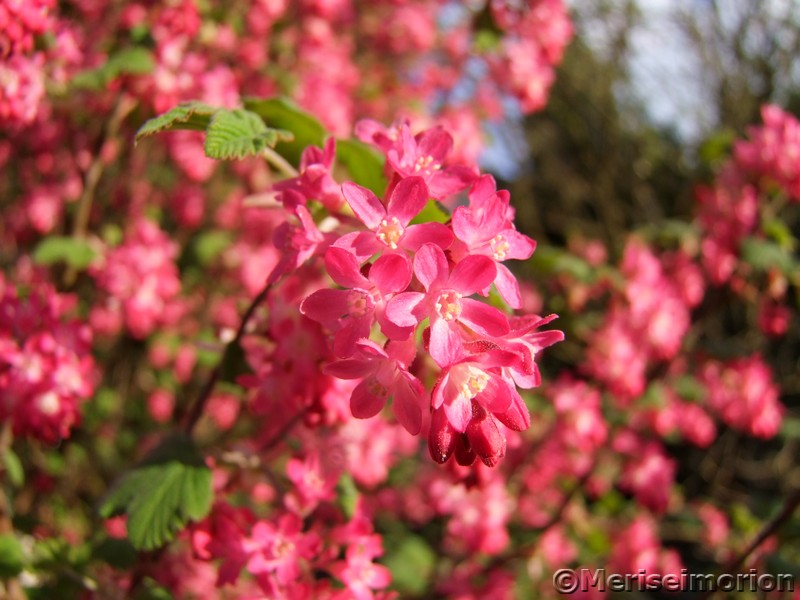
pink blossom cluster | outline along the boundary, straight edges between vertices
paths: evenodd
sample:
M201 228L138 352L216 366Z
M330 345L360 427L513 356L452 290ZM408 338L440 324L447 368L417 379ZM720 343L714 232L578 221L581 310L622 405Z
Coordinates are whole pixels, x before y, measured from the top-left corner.
M45 94L45 79L43 69L45 61L45 53L35 50L34 44L36 38L53 29L54 21L51 12L55 4L53 0L3 0L0 4L0 128L13 127L32 122L36 116L39 104Z
M780 428L785 410L779 399L779 391L773 380L771 371L760 356L756 355L723 363L712 361L706 362L701 371L701 377L709 392L709 403L727 424L761 438L772 438Z
M142 218L133 223L124 241L120 246L108 249L100 261L92 267L92 274L99 288L105 295L104 300L93 306L90 321L95 329L106 334L115 334L124 326L133 337L144 338L158 327L173 324L181 317L183 306L178 297L181 285L175 261L178 249L177 245L152 221Z
M644 392L648 377L648 368L657 363L671 360L677 356L691 322L690 311L703 298L703 283L700 271L686 256L679 254L672 257L659 257L649 248L641 242L634 240L627 244L620 269L624 280L624 290L613 298L605 322L592 336L587 354L587 370L595 378L606 385L620 404L627 404Z
M704 265L712 282L718 285L730 280L738 262L741 242L748 235L754 232L758 223L758 199L756 189L745 183L734 169L724 170L713 187L698 186L696 193L698 204L698 219L700 224L707 232L701 243L701 248Z
M15 435L33 437L48 443L54 443L69 436L72 429L80 420L80 407L94 392L97 372L91 352L92 332L87 324L69 316L75 306L75 298L57 293L51 284L35 273L29 273L18 286L0 276L0 423L10 422Z
M371 418L391 399L394 416L413 436L421 432L427 413L432 409L428 448L436 461L445 462L453 453L460 464L470 464L479 456L487 465L495 465L506 452L505 428L518 431L528 428L531 416L516 387L529 389L540 384L535 359L537 352L563 338L562 332L537 330L553 318L513 317L474 296L488 296L493 283L508 306L521 307L519 284L503 262L530 257L536 244L515 230L508 192L497 191L492 176L478 176L468 169L446 163L453 142L450 135L438 127L412 136L406 123L385 131L373 123L364 123L359 130L386 155L390 183L383 202L370 190L349 181L341 185L342 197L356 218L340 230L324 253L325 271L341 289L323 288L304 298L299 310L330 332L335 361L326 366L326 373L342 379L360 379L349 400L353 416ZM432 199L443 200L468 188L466 205L457 207L448 225L436 222L411 223ZM427 360L417 354L417 338L420 334L439 376L429 390L411 370L413 362ZM284 195L298 204L297 210L314 197L303 197L300 182L309 176L307 167Z
M360 502L348 521L330 522L340 516L329 512L325 525L319 519L309 529L299 514L288 510L266 518L259 518L249 510L218 503L204 522L192 528L191 543L195 556L203 561L222 560L214 585L230 589L234 583L239 597L251 597L259 591L269 597L283 598L343 600L349 598L360 600L378 600L394 597L389 593L380 591L389 585L391 578L387 568L373 561L383 553L381 536L375 534L370 517ZM256 585L239 584L240 574L244 570L251 575ZM312 575L316 573L328 573L328 578ZM164 565L164 575L168 577L169 565ZM208 593L199 586L193 592Z
M800 201L800 122L792 115L775 105L764 105L761 110L763 125L748 128L749 140L738 140L734 147L734 158L737 164L753 174L774 182L794 201Z

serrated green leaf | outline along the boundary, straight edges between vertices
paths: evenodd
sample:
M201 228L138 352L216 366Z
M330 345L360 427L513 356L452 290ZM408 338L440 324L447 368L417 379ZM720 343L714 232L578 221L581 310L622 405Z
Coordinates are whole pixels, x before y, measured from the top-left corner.
M777 244L771 240L749 237L743 241L741 248L742 259L758 271L767 271L771 269L776 268L780 270L785 274L790 276L798 271L798 266L792 256Z
M105 64L97 68L81 72L75 75L70 83L74 88L96 90L101 90L108 86L113 80L122 75L141 75L151 73L155 65L151 52L141 47L134 47L122 50L110 56Z
M126 513L129 540L137 550L154 550L172 539L190 520L199 520L205 517L212 503L211 473L190 438L182 433L167 439L149 454L142 463L124 476L102 502L99 512L105 518Z
M18 456L9 448L7 448L3 456L4 462L4 468L10 482L16 487L21 487L24 483L25 475L23 466Z
M21 545L18 539L12 534L0 535L0 578L8 578L15 577L21 573L25 566L26 562L25 556Z
M286 131L267 127L261 117L253 112L242 109L220 110L213 115L207 128L204 148L207 156L216 159L238 159L259 154L267 147L274 147L279 140L289 142L292 138L292 134Z
M135 140L137 144L142 138L165 131L178 130L186 130L205 131L213 115L222 109L200 102L193 101L180 104L167 112L149 120L136 132Z
M33 253L33 259L37 264L48 265L63 262L72 267L79 270L85 269L92 261L97 254L85 239L62 236L49 236L38 244Z
M295 103L286 98L278 98L264 99L247 97L243 99L244 108L255 113L263 119L267 126L287 130L293 134L294 140L280 140L275 147L276 151L296 166L299 164L301 154L304 149L311 145L322 147L327 134L326 129L315 117L299 108Z
M379 154L367 145L357 140L336 140L336 154L337 162L346 168L352 181L373 191L380 198L386 190L387 182L384 173L385 158Z

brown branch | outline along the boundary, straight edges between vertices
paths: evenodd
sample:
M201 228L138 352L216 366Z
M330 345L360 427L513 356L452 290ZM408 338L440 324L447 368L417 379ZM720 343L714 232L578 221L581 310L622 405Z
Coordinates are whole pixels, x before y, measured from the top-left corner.
M737 572L739 568L751 554L784 524L791 518L793 514L800 504L800 490L798 490L787 499L779 513L765 525L759 533L741 552L725 563L721 572L727 574ZM717 590L711 589L701 596L699 600L706 600L714 595Z
M226 346L221 359L212 372L194 403L190 408L183 428L185 432L190 435L203 413L204 408L218 381L230 351L240 343L249 322L259 305L264 301L272 287L272 282L268 282L251 303L243 316L235 336Z

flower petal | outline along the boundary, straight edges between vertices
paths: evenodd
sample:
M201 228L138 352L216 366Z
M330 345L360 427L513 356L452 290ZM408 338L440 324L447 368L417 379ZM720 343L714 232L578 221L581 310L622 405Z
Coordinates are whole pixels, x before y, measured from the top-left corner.
M509 331L509 326L507 316L499 310L482 302L471 299L461 299L461 313L458 320L480 334L492 337L506 335Z
M495 279L497 274L496 263L488 257L480 255L470 255L461 260L454 268L446 286L464 295L470 295L490 286Z
M346 288L357 288L368 289L371 287L367 279L361 274L358 260L354 254L343 248L337 247L329 247L325 255L325 264L326 270L332 279L339 285Z
M334 352L337 357L345 358L353 355L356 349L356 341L369 336L371 326L373 319L373 314L357 318L351 317L345 320L343 327L337 332L334 338Z
M513 309L520 309L522 305L521 293L518 281L511 271L504 265L497 263L497 276L495 280L495 284L500 295L505 302Z
M376 362L368 360L352 359L345 359L336 361L324 366L322 371L326 374L341 379L358 379L364 377L370 373L374 372L377 366Z
M449 422L455 430L464 433L472 416L472 410L471 401L462 396L457 396L452 402L443 404L445 413Z
M311 319L318 322L327 324L335 322L344 315L348 313L347 300L348 292L344 290L321 289L313 293L303 300L300 306L300 312Z
M463 344L461 339L454 327L451 327L450 323L440 318L432 318L429 348L429 353L434 360L440 367L445 368L459 360L463 355Z
M353 416L360 419L370 418L378 414L385 404L386 400L386 396L379 396L374 394L370 391L376 383L372 377L370 377L359 383L353 391L351 397L350 405Z
M506 253L506 258L510 259L525 260L531 257L536 247L536 241L514 229L506 229L500 233L509 245L509 249Z
M375 229L386 216L386 210L377 197L372 191L368 189L351 182L347 182L342 185L342 192L349 205L358 218L370 229Z
M454 238L452 231L448 227L441 223L429 222L409 226L405 231L403 236L400 241L400 245L406 250L413 252L417 252L424 244L429 243L434 244L444 250L451 246Z
M407 288L411 280L411 262L405 254L395 253L386 253L379 257L372 265L370 269L368 278L378 289L384 295L391 293L401 292Z
M337 239L332 245L332 247L342 248L350 252L355 255L359 263L364 262L375 254L381 249L382 245L377 239L373 232L361 231L346 234Z
M416 254L414 260L414 272L417 278L422 284L426 290L430 290L432 287L439 288L447 281L449 271L447 259L443 251L439 246L432 244L424 244Z
M422 407L424 396L424 389L421 383L411 375L403 372L398 378L393 391L392 408L399 423L412 435L416 435L420 433L422 422Z
M404 227L424 208L428 200L428 190L423 177L413 176L401 180L396 186L392 192L388 202L387 211L388 217L396 217Z
M390 299L386 306L385 313L388 320L400 327L413 327L417 325L420 320L415 313L418 306L425 298L424 294L417 292L405 292L396 295Z
M427 182L428 186L428 191L431 197L440 200L452 195L466 188L475 178L475 173L467 167L463 166L452 166L436 172L428 178Z

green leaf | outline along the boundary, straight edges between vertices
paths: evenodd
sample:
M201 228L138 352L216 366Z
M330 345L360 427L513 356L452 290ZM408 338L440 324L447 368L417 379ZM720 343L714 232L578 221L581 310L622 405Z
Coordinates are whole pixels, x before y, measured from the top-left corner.
M180 104L167 112L146 122L136 133L135 142L138 143L141 139L164 131L179 130L187 130L204 131L208 126L212 116L222 109L200 102L192 101Z
M18 539L11 534L0 535L0 578L8 578L15 577L21 573L25 566L26 562L25 556L21 545Z
M350 475L346 473L342 475L337 483L337 501L348 519L352 518L354 514L359 496L358 490L353 479Z
M102 561L117 569L127 569L132 567L137 561L138 555L136 550L128 540L111 538L105 538L94 545L92 549L92 555L94 559Z
M135 47L122 50L110 56L105 64L97 68L81 72L75 75L70 83L74 88L94 90L101 90L108 86L113 80L122 75L143 75L152 72L155 64L151 52L141 47Z
M699 150L699 154L702 160L708 165L725 158L730 154L731 148L737 136L733 130L729 129L724 129L709 136L701 145Z
M345 167L350 175L350 179L356 183L371 190L379 197L383 196L387 185L387 181L384 175L384 168L385 160L382 156L367 145L357 140L336 140L336 157L338 162Z
M783 221L776 219L768 219L763 222L762 227L765 233L772 239L782 248L790 252L794 251L797 245L797 240L793 235L789 227Z
M33 253L34 262L44 265L51 265L59 262L63 262L72 267L79 270L86 268L97 255L86 239L63 236L49 236L38 244Z
M129 516L127 523L129 540L137 550L154 550L172 539L191 520L199 520L205 517L210 510L212 499L212 475L189 436L178 434L167 439L147 456L142 463L124 476L109 493L100 506L100 515L106 518L125 513Z
M234 110L219 110L213 115L207 128L204 148L207 156L216 159L240 159L248 156L257 155L267 147L274 147L279 140L288 141L292 140L292 133L283 130L268 128L258 114L242 109Z
M673 389L682 399L694 402L700 402L706 397L706 388L698 379L690 375L682 375L674 380L673 385Z
M583 259L571 254L566 251L551 247L538 247L531 260L531 264L538 270L547 275L566 274L570 274L578 280L582 282L591 282L598 271Z
M16 487L20 487L24 484L25 474L23 466L18 456L9 448L7 448L3 457L5 471L10 482Z
M423 595L429 587L430 580L436 561L436 554L422 537L410 534L401 538L397 544L387 545L389 550L383 562L390 570L392 574L392 587L398 591L404 596L416 596Z
M749 264L757 271L767 271L773 268L777 268L790 277L799 269L794 258L776 243L772 241L753 237L749 237L742 242L741 252L743 260Z
M264 99L248 97L243 99L244 108L255 113L263 119L267 126L289 130L295 136L292 141L282 140L275 147L276 151L296 166L299 164L301 154L304 149L311 145L322 147L327 134L326 129L315 117L299 108L294 102L285 98L278 98Z
M194 251L201 266L209 266L223 251L229 247L232 242L232 237L229 231L209 231L198 236L194 244Z
M450 218L450 214L435 200L431 199L422 210L411 222L411 224L428 223L426 222L446 223Z
M800 418L789 416L783 418L781 426L780 435L785 439L800 439Z

